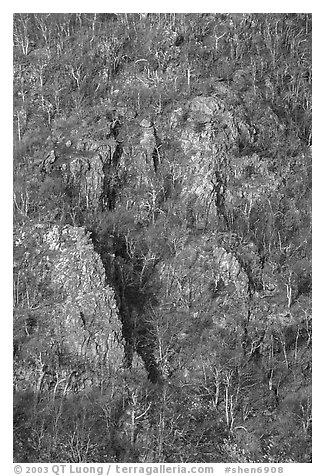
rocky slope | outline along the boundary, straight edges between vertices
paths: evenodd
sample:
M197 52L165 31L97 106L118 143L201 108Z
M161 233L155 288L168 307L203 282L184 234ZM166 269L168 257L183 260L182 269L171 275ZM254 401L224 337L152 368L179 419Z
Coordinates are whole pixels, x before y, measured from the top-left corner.
M14 208L15 212L14 289L15 447L18 460L33 461L198 462L282 462L310 460L311 416L311 20L308 14L86 14L16 14L14 25Z

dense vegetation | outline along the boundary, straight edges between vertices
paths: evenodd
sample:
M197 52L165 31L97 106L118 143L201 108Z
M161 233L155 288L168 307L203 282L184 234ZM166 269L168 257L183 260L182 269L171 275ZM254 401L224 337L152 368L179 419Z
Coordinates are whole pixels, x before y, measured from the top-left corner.
M15 14L14 25L14 458L24 462L311 462L311 14Z

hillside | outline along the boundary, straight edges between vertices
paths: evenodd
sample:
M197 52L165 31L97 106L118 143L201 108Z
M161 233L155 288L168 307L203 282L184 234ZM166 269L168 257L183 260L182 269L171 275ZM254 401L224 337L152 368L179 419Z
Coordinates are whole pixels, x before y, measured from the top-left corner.
M311 462L311 96L311 14L45 14L15 14L13 30L14 79L14 459L18 462L217 462Z

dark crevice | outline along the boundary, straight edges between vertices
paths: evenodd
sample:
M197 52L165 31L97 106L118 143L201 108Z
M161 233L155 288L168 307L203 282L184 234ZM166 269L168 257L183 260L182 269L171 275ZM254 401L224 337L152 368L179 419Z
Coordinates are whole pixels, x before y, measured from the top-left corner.
M135 351L142 358L146 370L148 374L148 379L153 383L158 383L161 379L161 373L154 354L156 343L154 331L149 319L146 319L145 309L147 304L151 297L144 294L136 285L136 264L132 263L126 252L125 241L122 237L114 237L113 246L111 240L106 240L92 229L91 234L95 250L101 257L105 271L107 283L112 286L114 290L119 311L119 315L122 323L122 335L125 341L124 354L126 368L132 368L133 355ZM135 273L135 281L134 285L126 284L123 272L123 266L131 267Z

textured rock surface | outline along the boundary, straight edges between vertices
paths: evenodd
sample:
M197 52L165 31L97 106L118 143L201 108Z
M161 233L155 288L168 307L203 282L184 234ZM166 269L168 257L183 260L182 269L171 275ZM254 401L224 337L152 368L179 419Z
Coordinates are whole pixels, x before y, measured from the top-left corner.
M273 130L282 129L278 120L271 111L266 110L260 119L258 135L255 126L247 122L246 114L239 98L225 86L221 84L214 97L197 97L172 113L170 122L171 128L178 137L183 153L186 158L183 163L179 165L178 175L182 177L182 196L186 199L197 200L207 208L212 202L216 203L217 211L228 219L231 212L238 206L245 207L249 210L261 196L276 190L279 184L279 179L273 171L269 169L271 163L254 153L247 155L243 152L253 150L253 144L257 145L263 135L263 131L269 130L269 122L273 121Z
M113 290L105 284L105 272L99 256L93 250L93 246L82 228L67 227L62 228L54 227L45 237L45 242L49 245L49 249L58 252L51 273L51 282L53 287L65 297L64 301L57 305L57 317L67 334L66 342L71 351L79 355L112 362L118 362L117 356L120 345L121 326L117 314Z
M24 285L44 290L42 301L30 306L29 317L20 316L27 322L34 322L18 344L18 353L24 353L29 361L30 374L26 383L26 374L20 375L17 368L16 381L17 388L33 382L37 391L41 391L45 380L51 378L54 386L61 380L61 391L67 385L72 374L78 380L78 384L85 386L100 382L101 373L112 375L121 369L123 360L123 344L121 334L121 324L119 319L113 290L105 284L105 274L101 261L84 229L68 226L62 227L58 226L52 227L40 226L26 231L16 238L16 244L21 250L21 261L19 265L22 272L22 279L30 280ZM35 243L35 255L30 252L32 242Z
M177 306L179 310L187 311L191 316L199 319L209 308L209 314L214 308L216 323L222 320L224 306L225 315L231 313L236 320L236 314L243 318L247 312L247 304L250 292L249 264L255 262L254 268L260 269L257 255L247 246L247 263L241 263L237 257L235 249L227 251L222 245L220 238L214 234L208 237L204 236L189 244L184 246L184 248L168 265L163 267L161 271L161 277L166 294L166 301L173 301L173 306Z
M96 211L107 206L111 207L116 193L116 186L124 172L124 167L123 160L120 160L122 153L122 146L120 142L115 139L116 131L113 130L116 126L116 122L104 124L102 135L94 132L94 136L99 135L98 140L87 136L85 131L80 126L80 130L75 129L69 132L69 136L73 137L73 141L65 136L58 136L54 151L53 149L41 164L41 168L46 174L59 173L63 178L66 189L71 196L79 197L79 201L78 206ZM99 131L102 124L100 123L98 127Z

